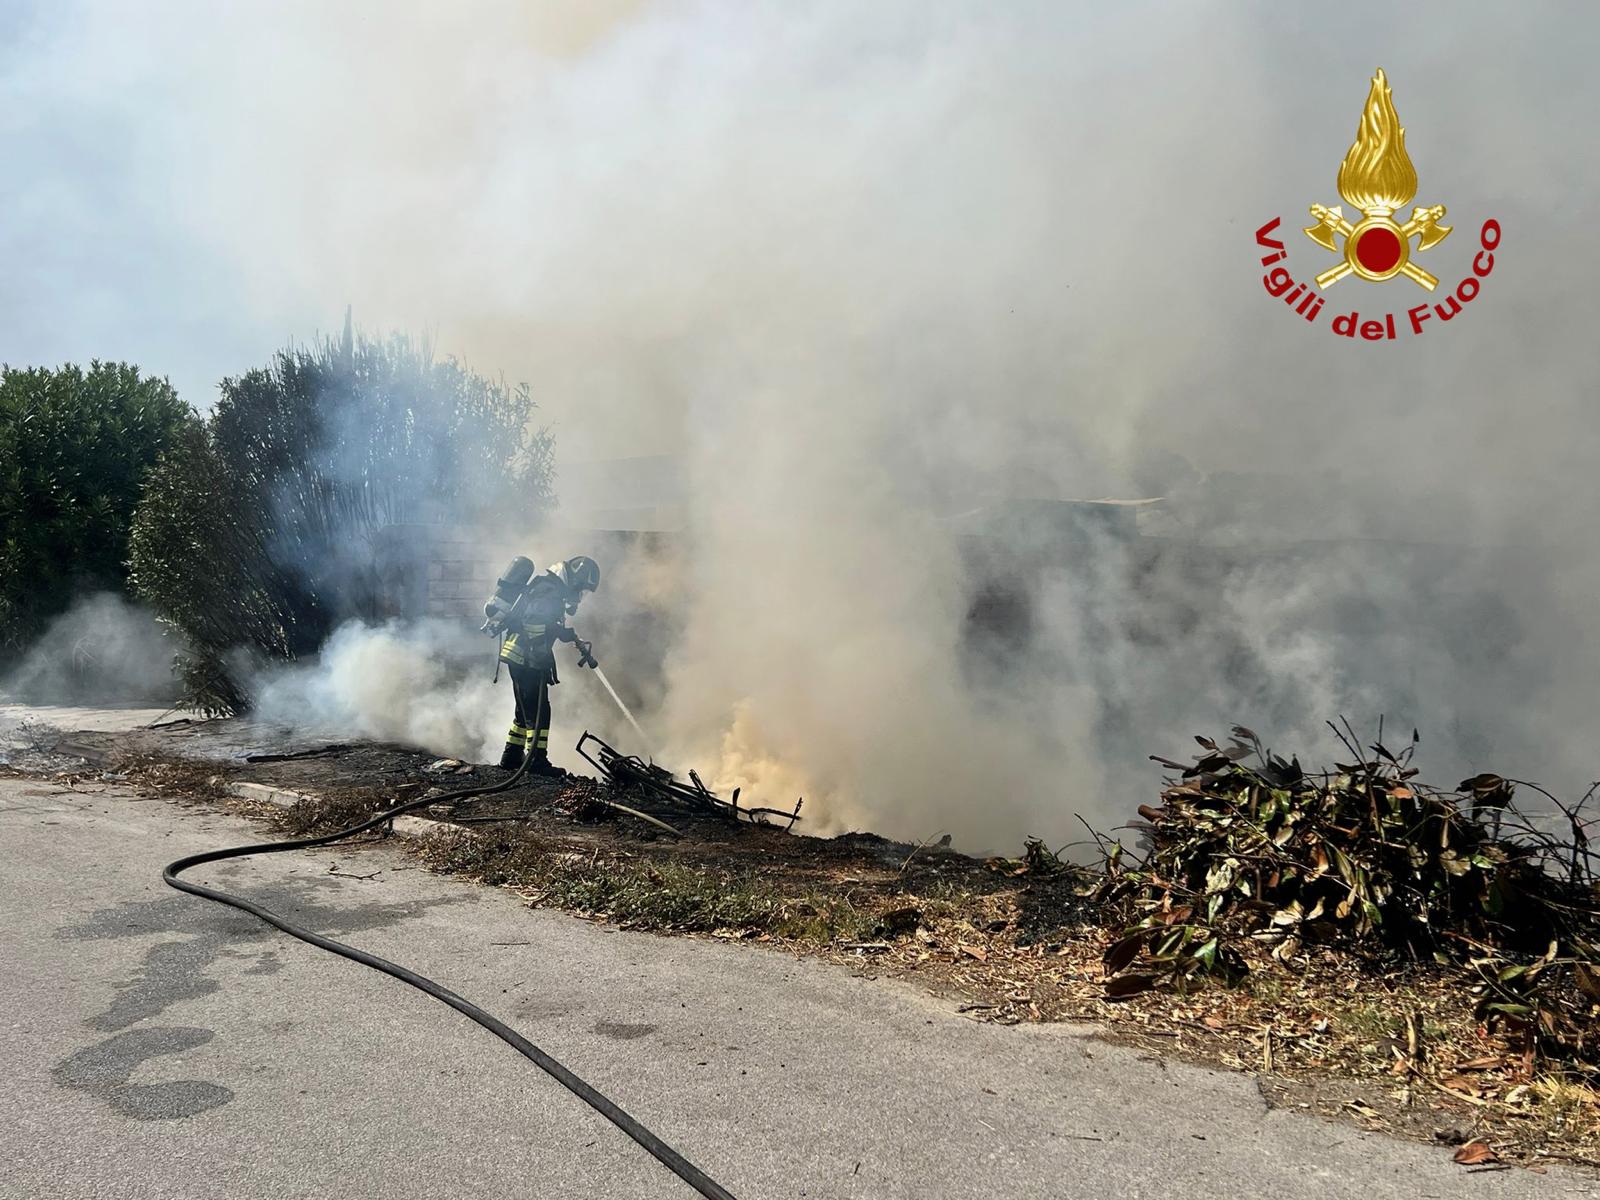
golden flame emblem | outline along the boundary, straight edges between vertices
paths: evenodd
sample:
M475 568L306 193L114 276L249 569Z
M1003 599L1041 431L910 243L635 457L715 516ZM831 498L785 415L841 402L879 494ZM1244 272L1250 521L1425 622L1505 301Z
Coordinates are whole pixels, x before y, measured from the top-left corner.
M1340 195L1366 218L1354 226L1344 219L1341 206L1312 205L1310 211L1317 223L1304 230L1308 237L1330 251L1343 254L1343 262L1315 277L1318 286L1325 289L1351 273L1377 283L1403 274L1431 292L1437 286L1437 278L1411 262L1411 238L1417 237L1417 253L1440 243L1452 230L1438 223L1447 213L1443 204L1415 208L1404 226L1392 220L1392 214L1412 200L1418 187L1417 174L1405 147L1405 128L1400 125L1387 79L1381 67L1373 78L1356 137L1339 168L1337 184Z

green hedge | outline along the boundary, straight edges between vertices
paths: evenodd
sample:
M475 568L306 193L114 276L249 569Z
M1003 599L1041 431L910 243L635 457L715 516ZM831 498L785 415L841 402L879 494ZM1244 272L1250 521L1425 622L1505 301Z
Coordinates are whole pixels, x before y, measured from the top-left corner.
M400 336L375 341L347 331L342 339L282 351L269 366L223 382L220 400L205 427L191 430L161 459L134 522L130 562L135 591L186 636L190 657L181 664L191 702L206 712L237 712L249 706L248 665L252 660L295 660L315 653L340 622L381 616L381 589L372 555L372 534L388 524L490 520L522 527L552 505L551 439L533 424L535 405L527 389L485 379L455 361L435 361L427 347Z
M146 477L161 453L200 422L165 380L142 376L137 366L94 362L87 371L70 364L58 368L0 369L0 658L14 655L39 635L50 618L66 610L77 594L124 588L131 521Z

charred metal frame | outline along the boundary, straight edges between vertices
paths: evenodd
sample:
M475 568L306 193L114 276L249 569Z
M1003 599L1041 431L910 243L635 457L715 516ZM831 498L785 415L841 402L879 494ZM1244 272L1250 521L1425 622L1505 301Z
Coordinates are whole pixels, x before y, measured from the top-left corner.
M734 788L730 799L725 799L705 786L693 769L688 772L690 783L682 782L662 767L633 756L624 756L592 733L585 731L576 746L577 753L596 768L607 785L619 791L637 789L653 795L679 808L759 825L774 825L780 822L787 832L799 820L803 799L797 801L792 810L758 806L746 807L739 804L740 788Z

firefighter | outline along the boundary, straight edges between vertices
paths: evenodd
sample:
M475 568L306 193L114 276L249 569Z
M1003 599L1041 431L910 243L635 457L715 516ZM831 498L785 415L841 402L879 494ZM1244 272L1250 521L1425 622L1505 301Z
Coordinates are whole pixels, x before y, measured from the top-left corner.
M515 560L486 608L491 624L498 625L504 635L499 657L508 667L516 708L499 766L513 770L522 765L525 754L531 759L529 770L541 774L561 774L549 761L548 747L551 718L549 687L559 682L553 650L556 641L571 642L580 650L579 666L597 667L589 643L581 640L565 621L575 613L584 595L597 589L600 579L598 564L583 555L553 565L543 574L534 575L531 561L521 558Z

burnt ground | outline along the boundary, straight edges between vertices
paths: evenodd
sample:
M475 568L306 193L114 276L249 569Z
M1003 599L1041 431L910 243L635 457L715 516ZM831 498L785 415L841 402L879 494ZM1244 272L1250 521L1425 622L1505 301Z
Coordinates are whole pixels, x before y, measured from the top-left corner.
M1102 926L1088 898L1095 877L1046 854L979 860L938 845L917 846L858 832L824 840L686 811L637 793L615 794L593 780L528 778L499 795L451 800L448 793L503 782L507 771L460 764L398 745L320 741L240 723L180 721L124 733L33 734L34 753L15 754L2 770L72 777L108 773L166 798L246 812L286 833L330 832L399 801L441 796L403 843L431 869L515 891L532 903L634 928L738 940L844 962L863 975L900 979L957 999L971 1019L994 1022L1093 1021L1109 1039L1202 1064L1252 1072L1268 1104L1305 1109L1442 1146L1474 1170L1559 1160L1600 1166L1600 1093L1535 1067L1491 1037L1473 1015L1474 999L1460 977L1432 968L1393 969L1325 951L1292 969L1261 953L1241 986L1206 985L1184 995L1154 991L1112 1002L1104 996L1101 955L1120 930ZM243 782L303 794L288 810L251 797ZM616 800L674 826L677 837L600 802ZM251 762L250 755L302 755Z

